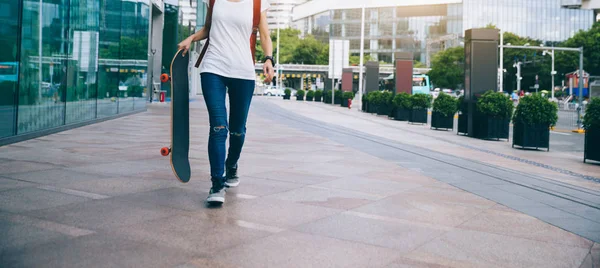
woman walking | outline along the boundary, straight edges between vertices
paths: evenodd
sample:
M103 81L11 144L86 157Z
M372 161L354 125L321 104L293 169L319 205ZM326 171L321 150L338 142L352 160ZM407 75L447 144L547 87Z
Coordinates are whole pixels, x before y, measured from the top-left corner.
M208 147L212 185L206 202L213 204L221 204L225 202L225 187L237 187L240 183L237 173L239 160L245 138L248 113L255 86L255 71L253 49L256 32L260 32L261 44L265 55L263 71L266 78L265 82L270 83L274 75L272 52L272 45L267 22L266 11L270 6L267 0L203 0L208 6L208 10L205 25L201 30L190 36L179 44L179 49L189 50L191 43L208 38L205 54L200 56L201 85L210 120L210 129ZM229 123L227 119L226 96L227 92L229 96ZM226 156L226 141L229 135L229 148Z

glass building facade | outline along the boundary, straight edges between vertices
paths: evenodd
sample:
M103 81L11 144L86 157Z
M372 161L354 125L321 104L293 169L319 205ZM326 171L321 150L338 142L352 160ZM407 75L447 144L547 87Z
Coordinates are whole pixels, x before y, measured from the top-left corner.
M42 131L67 125L100 119L139 110L145 110L148 91L147 81L150 8L148 0L0 0L0 53L0 139L15 136Z
M563 41L574 35L577 31L590 29L594 21L593 10L561 9L560 0L464 0L460 3L432 5L396 6L377 8L367 8L365 14L365 36L364 51L371 59L386 63L392 63L396 52L412 52L415 60L425 63L429 56L446 47L459 45L463 38L466 29L484 27L490 24L521 36L548 42ZM304 33L328 31L330 38L350 40L350 53L358 55L360 48L361 24L361 8L356 9L337 9L313 15L297 21L293 24Z

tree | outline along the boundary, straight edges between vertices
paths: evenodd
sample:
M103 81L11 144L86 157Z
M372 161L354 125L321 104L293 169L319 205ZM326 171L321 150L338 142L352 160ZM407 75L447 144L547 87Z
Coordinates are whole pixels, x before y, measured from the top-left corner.
M600 22L596 22L589 31L580 31L564 42L559 44L559 46L566 47L571 47L575 48L580 47L584 47L584 70L592 75L600 75ZM571 52L556 52L555 63L558 74L564 74L575 71L579 69L579 53Z
M357 66L360 64L360 55L358 54L354 54L349 57L350 65ZM370 54L365 54L364 53L363 64L367 62L368 61L372 61Z
M301 31L294 29L289 28L285 29L280 29L280 37L281 41L279 45L281 50L280 55L280 63L283 64L290 63L292 58L292 54L300 42L300 37ZM261 46L261 42L257 40L256 57L256 61L263 61L265 56ZM273 31L271 34L271 38L273 43L273 56L277 55L277 32Z
M296 48L293 52L291 62L298 64L317 64L317 60L324 51L324 45L312 37L313 36L308 36L301 40L300 41ZM321 61L323 60L321 56Z
M464 47L453 47L446 50L436 53L433 58L431 67L432 69L428 73L431 79L432 83L438 87L456 89L460 87L464 82Z

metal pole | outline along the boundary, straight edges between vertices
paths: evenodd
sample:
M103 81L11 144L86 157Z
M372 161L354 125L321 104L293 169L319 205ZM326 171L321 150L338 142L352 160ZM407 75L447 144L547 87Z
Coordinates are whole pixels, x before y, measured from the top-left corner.
M504 38L503 36L504 34L502 29L500 32L500 45L501 43L500 50L500 71L499 69L500 75L500 79L499 77L500 83L499 92L503 92L503 83L504 69L503 64L504 42Z
M276 95L279 96L279 94L281 91L281 74L280 55L280 24L279 26L280 13L278 13L277 20L277 61L276 66L277 64L277 91Z
M363 82L363 68L364 60L363 62L364 54L364 43L365 21L365 5L364 3L362 9L361 30L360 52L359 74L359 87L358 94L359 92L358 100L359 98L361 105L357 108L361 109L362 107Z
M583 58L583 47L580 47L580 51L579 82L579 101L578 99L579 105L577 111L578 121L577 119L578 127L578 131L582 130L582 125L581 114L583 102L583 93L584 79Z
M555 60L554 53L556 52L552 51L551 53L552 61L552 69L551 73L552 81L551 85L552 85L551 95L551 99L554 100L555 98L555 83L554 79L555 71L555 63L554 58Z
M520 92L521 90L521 62L517 62L517 75L516 73L517 79L517 92Z
M335 45L336 41L334 38L332 45L332 53L333 51L332 60L332 95L331 104L334 105L335 105L335 73L336 75L335 68L335 54L336 56Z

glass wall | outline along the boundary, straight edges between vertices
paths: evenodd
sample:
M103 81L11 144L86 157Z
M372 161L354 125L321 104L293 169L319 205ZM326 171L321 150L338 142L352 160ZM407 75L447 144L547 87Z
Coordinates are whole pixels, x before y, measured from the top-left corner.
M0 0L0 23L3 27L0 27L0 55L0 138L16 134L16 113L15 109L16 105L16 101L18 76L18 42L20 29L19 24L19 16L14 16L19 13L20 7L18 1L10 0Z
M146 108L147 85L146 80L150 7L147 0L0 0L0 24L10 26L0 28L0 84L0 138L39 131L64 125L81 122Z
M463 28L466 29L478 27L483 27L489 24L494 24L499 28L516 34L522 36L544 41L563 41L574 35L577 31L591 28L593 21L593 10L585 10L565 9L561 8L560 0L463 0L463 9L464 15Z

